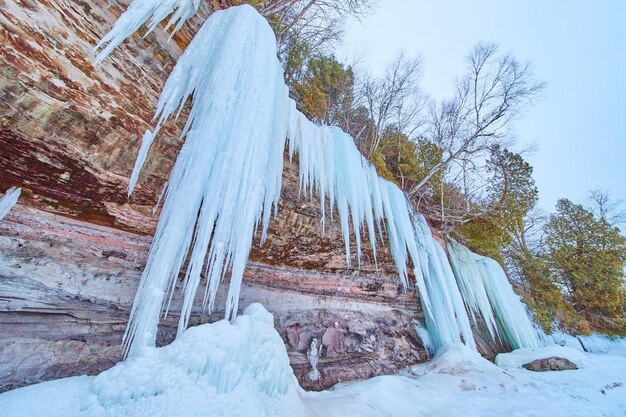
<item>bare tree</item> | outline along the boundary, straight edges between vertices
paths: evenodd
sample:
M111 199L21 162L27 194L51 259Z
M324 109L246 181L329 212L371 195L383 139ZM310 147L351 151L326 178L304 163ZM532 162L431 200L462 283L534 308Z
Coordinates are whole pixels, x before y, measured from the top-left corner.
M434 175L454 162L459 163L465 172L477 157L485 153L491 145L503 142L509 135L512 120L541 93L545 84L535 80L530 65L521 63L509 54L499 55L497 45L478 43L466 58L468 73L457 82L455 95L452 99L430 107L430 119L429 138L444 151L444 156L410 192L411 197L417 195Z
M279 51L279 55L283 54L293 39L305 42L314 50L329 48L339 40L342 34L343 23L348 16L359 18L367 15L373 10L376 0L208 0L213 10L219 10L243 4L249 4L255 7L273 26L277 36Z
M386 69L384 75L380 78L367 77L364 81L361 89L363 103L368 112L368 116L371 121L371 126L368 136L365 152L369 158L379 145L384 130L392 125L398 131L410 137L420 125L420 117L424 106L425 100L418 87L418 80L421 73L422 61L420 57L413 59L408 59L401 53Z
M314 51L328 49L339 41L343 32L343 24L348 15L359 19L367 15L373 10L376 0L269 0L265 1L261 0L256 3L257 9L273 23L277 36L279 48L279 54L283 52L294 39L307 44Z
M613 227L626 226L626 210L623 209L624 202L621 200L612 200L607 190L596 189L589 192L587 200L587 207L597 218L604 220Z

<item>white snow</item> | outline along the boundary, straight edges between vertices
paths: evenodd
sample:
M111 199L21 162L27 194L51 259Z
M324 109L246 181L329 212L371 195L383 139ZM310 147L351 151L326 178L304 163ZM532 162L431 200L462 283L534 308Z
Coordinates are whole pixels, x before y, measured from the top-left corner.
M169 345L162 348L146 348L134 356L95 377L76 377L39 384L0 395L0 409L3 416L139 416L271 416L280 415L304 416L308 415L299 394L300 390L294 377L282 339L273 327L273 316L259 304L252 304L232 324L225 320L216 323L191 328Z
M494 329L514 348L535 348L541 346L537 333L519 296L515 294L505 273L499 263L492 259L478 255L461 245L453 242L447 245L457 281L463 293L464 299L469 309L475 314L481 314L485 320L495 341ZM494 327L494 317L498 325Z
M21 188L15 187L10 187L0 199L0 220L2 220L8 213L11 209L17 202L21 193Z
M81 376L43 383L0 394L0 409L3 417L43 416L47 417L120 416L223 416L328 417L429 416L462 417L475 416L618 417L626 414L626 358L604 354L590 354L559 346L515 352L497 357L502 369L482 357L465 345L450 345L440 350L433 361L409 368L400 375L382 376L363 381L339 385L328 391L304 392L298 386L289 364L287 353L282 340L272 326L272 316L261 305L253 304L231 324L226 320L189 329L168 347L144 349L137 355L94 377ZM519 367L522 363L545 356L567 357L583 367L577 370L554 372L532 372Z
M584 367L593 362L586 354L574 348L552 344L544 347L532 349L525 348L506 353L501 353L496 356L495 364L502 368L522 368L522 365L529 363L535 360L553 357L558 357L567 359L575 363L579 368Z

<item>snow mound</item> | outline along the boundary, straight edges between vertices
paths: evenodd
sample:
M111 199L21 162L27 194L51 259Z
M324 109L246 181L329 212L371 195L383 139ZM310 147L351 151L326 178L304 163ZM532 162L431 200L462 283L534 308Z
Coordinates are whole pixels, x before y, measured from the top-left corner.
M535 360L553 357L558 357L567 359L573 362L580 368L591 365L591 359L582 352L574 348L565 346L555 345L550 345L541 348L531 349L518 349L508 353L501 353L496 356L495 363L499 368L522 368L522 365L526 364Z
M77 377L40 384L12 391L0 396L0 408L4 417L33 415L58 416L130 416L135 415L168 416L178 415L183 416L278 416L307 415L282 339L273 327L273 316L259 304L252 304L231 324L225 320L188 329L170 345L160 348L149 348L95 377ZM56 404L51 410L47 405L51 403Z
M463 344L447 345L439 349L433 359L426 363L413 366L409 368L405 374L411 376L440 373L438 374L460 375L472 372L502 374L501 370L491 362L481 356L478 352Z

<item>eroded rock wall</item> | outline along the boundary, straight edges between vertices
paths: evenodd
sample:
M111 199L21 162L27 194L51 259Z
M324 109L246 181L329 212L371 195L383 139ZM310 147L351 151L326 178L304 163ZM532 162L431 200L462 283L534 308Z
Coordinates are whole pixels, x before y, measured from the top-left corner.
M141 33L132 36L96 69L92 66L94 44L109 30L128 1L90 0L0 0L0 191L16 185L23 188L22 199L0 224L0 391L53 378L103 371L121 359L120 343L159 214L152 211L181 144L179 136L183 122L167 124L156 139L133 197L128 199L125 191L142 134L150 125L156 101L171 68L211 9L204 1L198 14L169 43L165 34L159 29L144 39ZM413 320L422 321L418 298L411 292L402 293L389 252L380 248L377 268L366 250L359 267L347 268L342 240L335 224L321 233L318 200L299 197L296 172L286 167L278 217L271 222L268 240L262 248L255 243L244 279L241 307L258 300L276 315L276 327L282 335L301 385L311 389L327 388L336 382L388 373L427 358L414 329ZM306 350L314 337L323 343L319 381L309 381ZM174 337L178 299L174 299L170 316L162 322L159 343L167 343ZM222 311L204 314L198 304L191 323L220 320Z

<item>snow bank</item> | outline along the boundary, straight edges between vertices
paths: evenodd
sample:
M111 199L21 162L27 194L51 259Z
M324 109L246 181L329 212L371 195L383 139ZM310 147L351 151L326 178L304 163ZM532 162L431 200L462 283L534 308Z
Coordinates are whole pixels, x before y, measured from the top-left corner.
M383 376L359 382L345 383L323 392L304 392L297 386L282 339L272 326L272 315L257 303L249 307L232 324L226 321L194 327L186 331L169 346L148 349L96 377L77 377L48 382L0 394L0 414L4 417L28 417L180 416L223 417L227 416L323 417L435 416L456 417L479 416L556 417L623 416L626 409L626 358L601 354L591 354L557 346L536 350L523 350L500 356L498 360L507 370L499 368L463 344L449 345L441 349L432 361L411 367L401 375ZM582 369L564 372L532 372L519 368L523 362L555 354L585 365Z
M605 353L620 354L626 356L626 338L612 338L606 335L595 334L588 336L577 336L585 351L595 353Z
M171 344L162 348L149 348L95 377L77 377L40 384L16 390L0 395L0 409L4 417L31 416L142 416L306 416L307 412L299 394L300 390L294 375L282 340L273 327L273 316L259 304L252 304L231 324L226 320L189 329Z
M11 187L5 193L0 199L0 220L2 220L11 209L17 202L21 193L21 188Z
M495 364L502 368L522 368L522 365L526 364L538 359L544 359L552 357L558 357L567 359L573 362L580 368L587 366L592 361L582 352L574 348L557 345L549 345L544 347L532 349L518 349L508 353L503 353L496 355Z
M462 344L456 344L444 347L438 351L431 361L408 368L405 374L412 375L421 375L431 373L438 373L454 375L458 375L472 371L501 374L502 372L499 368L489 361L481 356L478 352Z

